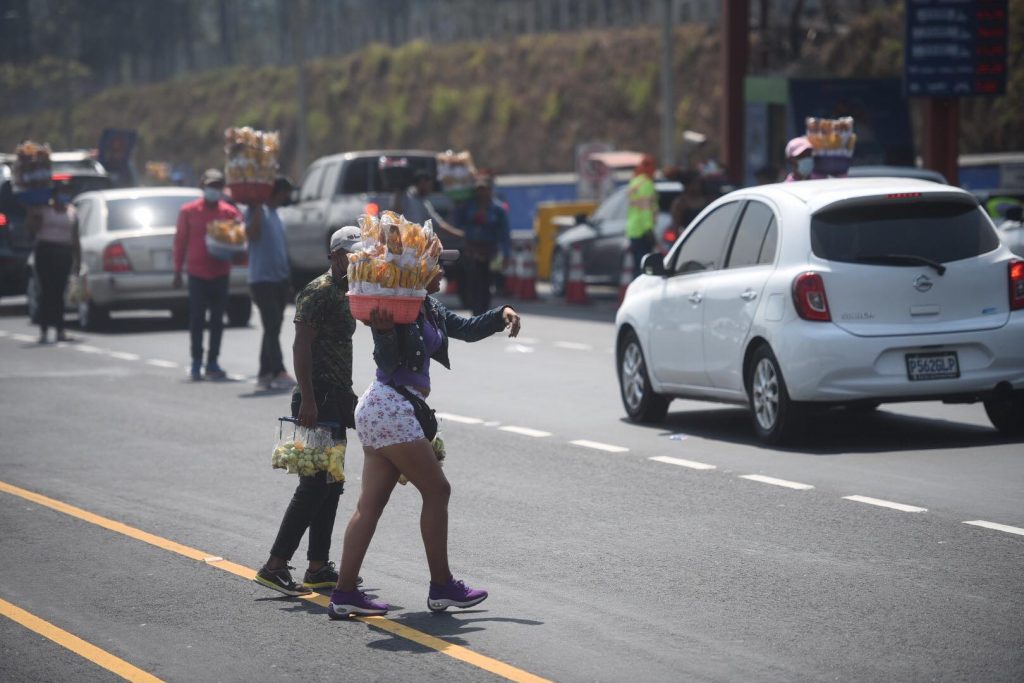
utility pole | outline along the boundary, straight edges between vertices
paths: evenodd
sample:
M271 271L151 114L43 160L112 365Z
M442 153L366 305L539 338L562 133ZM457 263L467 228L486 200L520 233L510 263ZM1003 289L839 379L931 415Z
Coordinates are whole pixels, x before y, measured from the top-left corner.
M305 38L304 34L306 13L306 0L295 0L292 14L292 36L294 60L297 72L297 89L296 94L298 102L296 128L296 138L295 177L301 177L306 167L308 155L307 124L307 93L304 64L305 60Z
M672 11L673 0L663 0L662 5L661 84L662 102L661 129L661 162L663 167L675 165L674 132L674 117L675 101L673 89L673 57L672 42L673 34Z
M744 85L749 47L749 0L722 0L721 21L723 77L723 117L720 131L722 156L730 179L736 183L742 183L745 176L744 126L745 114Z

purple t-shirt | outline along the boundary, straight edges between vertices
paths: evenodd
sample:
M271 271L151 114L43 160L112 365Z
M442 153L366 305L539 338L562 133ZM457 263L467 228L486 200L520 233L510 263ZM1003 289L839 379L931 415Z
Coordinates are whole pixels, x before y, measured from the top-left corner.
M419 371L414 371L408 368L401 367L394 371L390 376L380 369L376 369L376 377L379 382L403 386L410 386L430 389L429 366L430 356L441 347L442 339L439 331L426 315L423 326L423 339L427 356L420 367Z

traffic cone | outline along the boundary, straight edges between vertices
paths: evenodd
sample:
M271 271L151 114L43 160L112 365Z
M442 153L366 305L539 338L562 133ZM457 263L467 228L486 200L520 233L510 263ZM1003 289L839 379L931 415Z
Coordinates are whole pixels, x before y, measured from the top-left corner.
M518 295L519 287L519 279L517 270L517 266L519 251L513 248L511 257L506 260L503 271L503 290L506 296L515 297Z
M619 293L618 302L620 306L624 299L628 287L634 278L633 269L634 265L631 251L627 249L623 254L622 266L620 273Z
M521 268L519 276L519 291L517 297L522 300L535 300L538 298L536 290L536 263L532 247L522 251L522 255Z
M572 304L587 304L589 301L587 296L582 259L582 253L580 248L573 247L570 253L570 265L566 290L566 302Z

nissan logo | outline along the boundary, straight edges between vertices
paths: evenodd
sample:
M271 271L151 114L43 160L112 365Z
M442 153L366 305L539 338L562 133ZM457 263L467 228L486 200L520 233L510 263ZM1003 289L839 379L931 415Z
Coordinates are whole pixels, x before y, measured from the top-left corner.
M928 292L932 288L933 284L931 280L927 276L923 275L919 275L914 281L914 287L920 292Z

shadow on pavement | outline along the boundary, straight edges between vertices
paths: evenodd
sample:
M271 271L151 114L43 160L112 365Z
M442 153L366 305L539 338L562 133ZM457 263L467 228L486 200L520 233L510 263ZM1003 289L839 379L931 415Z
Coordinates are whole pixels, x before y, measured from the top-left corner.
M808 419L808 427L802 442L787 448L772 449L813 455L834 455L854 453L894 452L916 450L969 448L1017 442L992 428L942 419L897 414L886 411L884 406L873 413L859 413L842 409L829 410L812 414ZM752 425L750 411L740 407L717 407L704 410L671 411L662 422L652 425L635 425L661 431L663 436L682 434L771 450L757 439Z

